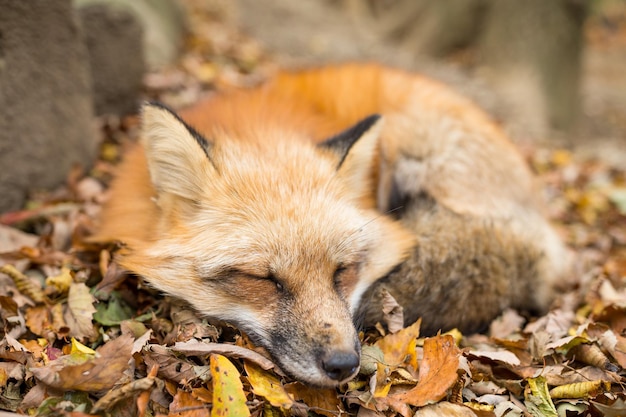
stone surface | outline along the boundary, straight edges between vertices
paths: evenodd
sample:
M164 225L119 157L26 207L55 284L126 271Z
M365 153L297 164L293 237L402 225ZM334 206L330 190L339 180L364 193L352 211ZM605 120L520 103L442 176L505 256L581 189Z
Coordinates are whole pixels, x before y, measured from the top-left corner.
M178 58L186 29L186 20L183 9L176 0L75 0L74 4L79 9L91 5L104 5L133 13L140 23L143 29L144 56L145 62L149 70L157 70L173 63Z
M78 8L88 52L91 70L91 76L93 84L95 113L99 115L106 114L113 114L122 115L136 112L142 84L142 80L145 70L143 40L143 27L137 16L126 8L104 3L94 3Z
M96 149L94 138L91 86L86 50L70 0L0 0L0 212L19 208L24 202L29 190L55 187L63 182L73 164L90 165Z

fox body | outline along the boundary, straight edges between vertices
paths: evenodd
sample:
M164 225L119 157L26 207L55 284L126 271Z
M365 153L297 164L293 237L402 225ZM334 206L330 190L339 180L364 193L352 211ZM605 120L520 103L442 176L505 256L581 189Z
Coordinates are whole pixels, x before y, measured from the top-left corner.
M221 93L177 115L157 104L143 106L141 143L128 153L112 186L97 240L119 240L125 244L115 259L122 267L145 278L155 288L187 301L203 315L232 323L247 333L254 342L267 349L285 371L301 381L320 386L333 386L352 377L358 371L360 346L354 323L370 325L380 320L383 288L393 295L403 307L407 324L422 316L426 332L455 327L471 332L486 324L507 307L541 310L549 305L554 284L567 271L567 251L541 213L533 178L519 153L482 111L440 84L413 74L372 64L348 64L280 74L259 88Z

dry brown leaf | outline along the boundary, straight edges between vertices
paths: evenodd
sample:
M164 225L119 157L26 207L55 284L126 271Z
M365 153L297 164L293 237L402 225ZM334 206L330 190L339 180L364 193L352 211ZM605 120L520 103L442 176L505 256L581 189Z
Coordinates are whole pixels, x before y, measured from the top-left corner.
M97 334L93 324L93 314L97 311L93 305L95 300L91 294L89 288L83 283L73 283L70 287L67 303L68 305L64 318L70 330L69 334L79 340L90 339L96 338Z
M364 407L360 407L357 413L357 417L385 417L385 414L379 412L374 410L369 409Z
M597 401L591 401L591 403L595 408L601 412L604 417L621 417L626 415L626 400L624 399L622 393L622 397L615 399L608 404L601 403Z
M479 358L486 358L493 361L497 361L505 364L512 367L521 365L521 363L519 359L516 355L509 351L503 350L492 351L478 350L470 350L467 355L473 356Z
M269 359L252 350L235 345L218 343L206 343L193 339L186 342L177 342L170 350L177 352L182 353L188 356L204 356L213 353L221 354L230 357L246 359L256 364L267 371L277 366Z
M491 323L489 333L491 337L496 338L504 339L508 337L512 334L521 330L523 323L524 325L525 320L518 312L512 309L506 309L498 318Z
M28 308L25 313L26 324L30 331L36 335L43 337L46 337L48 332L52 330L53 328L51 313L50 307L45 305L39 305Z
M524 333L530 333L535 334L539 332L544 332L550 335L549 342L567 336L569 329L575 321L575 317L573 312L560 309L550 311L547 315L540 318L536 321L527 325L524 329Z
M140 392L149 391L154 384L158 369L158 366L153 366L151 370L147 376L143 378L129 382L108 392L95 403L91 411L94 413L99 413L108 409L109 409L117 403L134 396Z
M147 366L151 367L155 365L159 367L158 375L162 378L180 383L187 383L199 377L196 366L189 363L174 356L170 350L163 346L157 345L149 345L144 351L143 357ZM206 380L210 375L209 367L202 367L205 372L203 376Z
M476 417L476 413L471 408L461 405L455 404L448 402L441 402L436 404L431 405L421 408L415 413L414 417Z
M0 224L0 253L16 251L22 247L35 247L39 238L35 235L26 233L14 228Z
M195 398L206 403L212 403L213 399L213 395L212 386L210 385L207 387L203 386L198 388L193 388L191 393L193 396Z
M387 290L383 289L382 292L382 303L383 321L390 333L395 333L404 328L404 321L403 308L399 305L395 299Z
M196 399L189 393L179 389L174 396L169 408L169 417L209 417L210 415L208 405Z
M36 378L45 384L52 387L66 390L99 391L109 389L122 377L123 373L128 367L128 363L131 357L131 351L133 343L132 337L123 335L106 343L96 350L96 357L78 365L68 364L69 355L64 356L42 367L29 369Z
M390 409L394 411L404 417L413 417L413 412L407 403L402 399L398 398L398 396L394 394L393 386L391 391L392 395L388 395L387 397L375 399L375 404L377 411L386 411Z
M112 262L108 263L108 259L111 255L106 251L101 251L101 269L105 269L102 280L96 285L94 293L99 299L107 299L114 290L123 282L127 275L125 270L117 266L117 264Z
M585 364L594 366L604 370L608 370L616 372L620 369L612 364L608 358L596 344L589 344L585 343L576 346L569 351L568 355L578 361Z
M424 355L419 367L419 380L417 385L409 391L394 395L398 400L416 406L422 406L436 402L444 398L450 388L454 385L458 378L459 359L461 354L460 350L456 345L452 336L445 335L425 339L424 344Z
M335 417L338 415L343 415L344 409L335 389L326 389L311 387L298 382L295 382L285 385L285 390L294 397L295 400L300 401L307 405L309 409L317 414L329 417Z

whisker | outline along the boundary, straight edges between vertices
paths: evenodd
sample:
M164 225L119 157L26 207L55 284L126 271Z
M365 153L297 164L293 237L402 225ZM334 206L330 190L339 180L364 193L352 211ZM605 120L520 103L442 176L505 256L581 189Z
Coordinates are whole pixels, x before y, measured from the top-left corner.
M390 209L383 213L380 213L372 219L368 221L361 226L356 229L352 232L338 245L340 249L344 249L348 245L350 241L357 233L361 233L368 225L381 218L387 215L403 208L403 206L399 206L392 209Z

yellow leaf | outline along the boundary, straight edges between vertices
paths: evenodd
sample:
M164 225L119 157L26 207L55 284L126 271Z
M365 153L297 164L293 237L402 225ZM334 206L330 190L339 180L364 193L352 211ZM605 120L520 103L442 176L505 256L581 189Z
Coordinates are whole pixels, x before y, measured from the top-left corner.
M246 398L240 378L240 374L233 364L224 356L216 354L210 354L210 367L213 380L213 405L211 413L211 417L216 417L237 416L246 417L250 415L249 409L246 404Z
M71 349L70 354L71 354L79 353L96 356L96 351L86 346L79 342L74 338L72 336L71 341Z
M392 383L390 376L390 371L389 367L382 363L377 363L376 380L376 384L375 389L373 395L375 398L379 398L386 397L390 390Z
M248 376L248 380L255 395L265 398L272 406L287 409L291 408L294 402L293 398L287 393L279 379L275 376L255 365L246 361L244 367Z
M456 328L454 328L444 333L444 335L451 335L454 339L457 346L459 346L463 336L461 332Z
M69 289L73 281L73 277L72 277L70 269L66 267L63 267L59 275L47 277L45 282L47 286L51 286L56 288L59 293L66 293Z
M610 384L600 380L590 381L562 385L554 388L549 392L550 396L555 399L562 399L566 398L570 399L579 398L587 398L591 396L595 396L603 388L610 389ZM608 387L604 386L608 384Z
M419 335L419 331L421 323L421 319L412 325L397 332L398 333L388 334L374 344L383 351L385 363L389 366L403 366L410 367L414 373L417 369L416 340Z
M40 304L44 303L46 301L46 297L40 285L39 285L33 280L18 270L12 264L5 264L0 267L0 272L1 272L9 276L14 282L18 290L23 294L31 298L35 303Z
M572 157L571 152L568 151L563 149L559 149L561 150L555 150L553 154L552 155L552 163L555 165L559 167L563 167L568 165L572 163Z
M558 417L558 414L549 394L547 384L545 377L542 376L528 379L528 386L525 392L525 404L531 414L547 417Z

